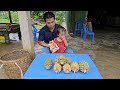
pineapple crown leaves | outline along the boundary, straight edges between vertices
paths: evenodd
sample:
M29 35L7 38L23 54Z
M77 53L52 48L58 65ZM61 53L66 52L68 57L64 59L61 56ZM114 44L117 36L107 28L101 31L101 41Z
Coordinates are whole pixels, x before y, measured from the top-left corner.
M60 63L60 61L64 62L65 63L70 63L71 62L70 58L68 58L64 56L60 56L56 58L55 61L56 62Z
M88 62L84 61L80 61L82 62L78 62L78 64L89 65Z

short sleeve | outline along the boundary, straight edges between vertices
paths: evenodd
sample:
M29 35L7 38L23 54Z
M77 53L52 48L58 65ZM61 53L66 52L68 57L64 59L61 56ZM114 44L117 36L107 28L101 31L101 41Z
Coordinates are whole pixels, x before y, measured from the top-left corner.
M43 30L40 30L39 33L38 41L44 41L44 34Z
M54 39L55 44L57 39L55 38L54 38Z

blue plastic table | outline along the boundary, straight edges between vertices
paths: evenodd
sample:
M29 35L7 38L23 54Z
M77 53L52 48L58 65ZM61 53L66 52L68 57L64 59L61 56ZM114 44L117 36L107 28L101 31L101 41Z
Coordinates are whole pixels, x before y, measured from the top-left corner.
M23 79L102 79L102 77L100 73L94 63L91 59L89 55L87 54L38 54L31 64L28 69L24 75ZM83 60L88 62L89 64L90 69L89 70L87 73L83 73L79 71L76 73L70 72L72 73L68 74L64 73L63 69L59 74L56 74L53 69L53 65L52 68L50 70L46 70L44 67L44 61L46 58L50 58L54 61L56 57L61 56L61 55L65 56L71 59L71 61L77 61L75 62L83 61Z

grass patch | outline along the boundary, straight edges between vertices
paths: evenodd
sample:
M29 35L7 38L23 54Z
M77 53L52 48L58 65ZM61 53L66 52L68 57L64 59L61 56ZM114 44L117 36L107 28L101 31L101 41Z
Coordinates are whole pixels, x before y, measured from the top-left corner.
M35 25L36 29L39 30L44 26L45 26L45 24L41 24L39 25Z
M0 23L10 23L10 20L8 19L0 19Z
M10 23L10 20L8 19L0 19L0 23ZM18 23L18 21L16 21L12 20L13 23Z

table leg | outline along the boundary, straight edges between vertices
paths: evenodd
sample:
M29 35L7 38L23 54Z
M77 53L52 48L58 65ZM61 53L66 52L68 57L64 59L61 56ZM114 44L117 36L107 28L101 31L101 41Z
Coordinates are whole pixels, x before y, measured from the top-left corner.
M18 36L21 41L21 32L19 28L18 32Z
M9 32L8 31L4 31L5 41L5 43L10 43Z

